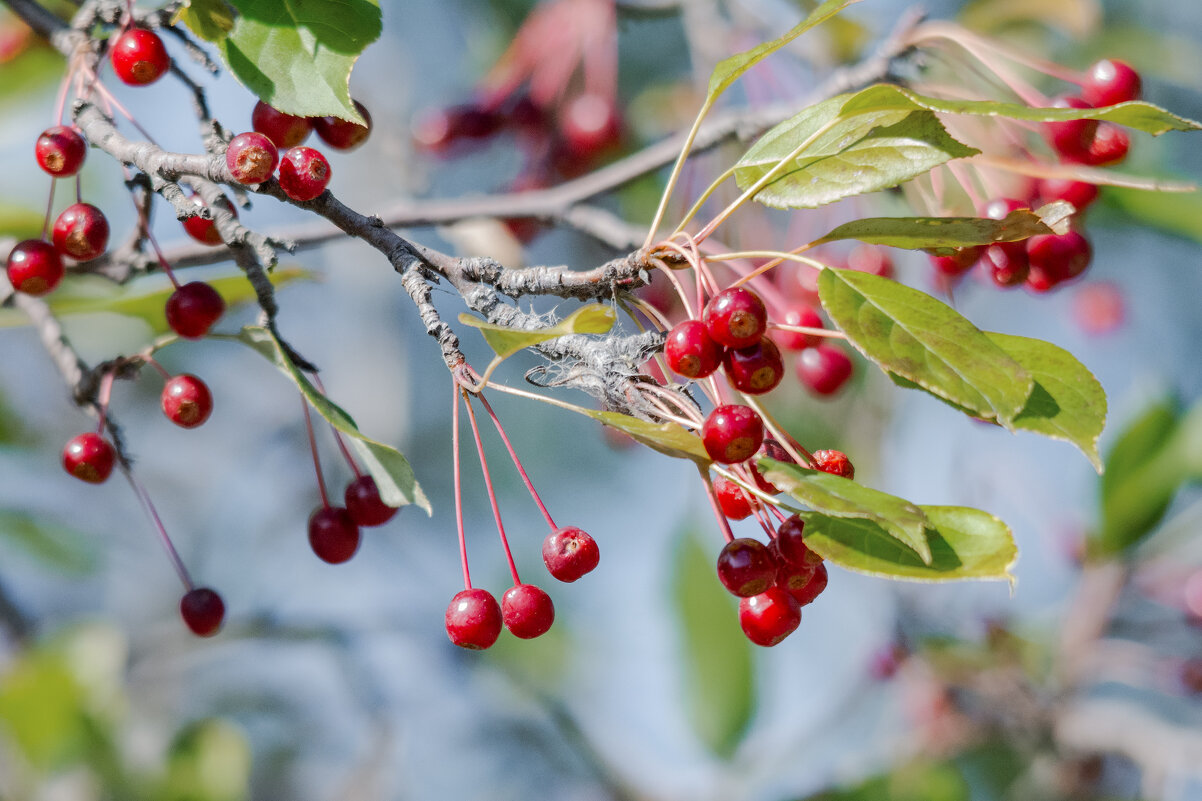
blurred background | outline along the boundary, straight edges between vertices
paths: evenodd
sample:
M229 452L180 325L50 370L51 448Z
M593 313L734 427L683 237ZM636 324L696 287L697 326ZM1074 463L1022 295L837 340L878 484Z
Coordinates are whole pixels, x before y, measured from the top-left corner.
M846 450L861 482L921 503L977 506L1006 520L1018 541L1017 584L908 585L831 569L830 586L786 642L769 650L750 645L712 568L722 540L693 467L608 437L589 420L493 392L492 402L556 522L585 528L601 545L601 567L571 586L554 583L539 561L546 526L490 431L483 432L518 569L553 595L558 619L547 636L522 642L506 634L489 652L464 652L447 642L442 615L461 581L454 527L447 372L393 273L374 250L350 241L284 257L280 330L321 371L327 390L369 436L396 446L410 459L435 513L406 508L383 528L366 530L360 553L345 566L320 563L306 543L306 519L319 503L296 389L258 355L229 341L178 342L157 356L168 370L202 375L217 399L213 417L195 432L174 428L158 411L158 377L116 382L112 403L143 481L196 581L220 589L229 611L222 634L194 639L178 621L179 585L134 494L122 480L83 486L60 469L60 444L94 424L74 407L55 368L17 310L0 311L0 799L297 799L833 799L1202 798L1202 557L1198 421L1202 200L1105 189L1087 224L1096 259L1084 278L1046 295L1001 291L971 276L954 291L956 307L981 328L1043 338L1072 351L1106 386L1111 414L1101 444L1114 474L1146 482L1140 501L1127 540L1082 566L1090 533L1106 530L1103 481L1070 445L979 425L920 393L904 393L858 356L852 385L823 401L792 388L773 400L803 444ZM697 0L619 4L616 16L619 137L591 159L534 170L530 149L508 132L446 147L429 137L430 111L477 102L499 79L494 67L535 5L531 0L383 1L384 33L355 67L351 92L370 109L376 129L361 150L332 156L334 193L366 214L408 197L448 198L558 182L689 125L714 61L788 30L807 7L805 0ZM1202 117L1202 7L1188 2L926 2L925 9L1079 70L1103 56L1127 59L1144 75L1145 98L1187 117ZM0 235L37 236L48 182L32 158L32 141L51 121L63 62L0 10ZM763 103L802 95L835 65L858 61L909 7L899 0L866 0L752 73L728 102ZM616 254L579 233L474 222L407 234L444 251L492 253L505 263L596 265ZM120 290L134 312L63 313L68 335L89 362L139 350L164 329L153 314L169 284L156 274ZM474 581L499 595L510 583L473 454L466 450L464 500ZM168 81L137 91L109 85L167 150L198 151L187 99ZM1195 136L1135 137L1126 172L1185 180L1202 177ZM104 207L118 242L136 221L117 166L93 151L82 173L86 199ZM213 115L235 131L249 128L254 97L226 75L207 84ZM650 220L663 176L636 182L598 201L637 226ZM240 219L260 232L306 221L298 210L259 197ZM739 152L724 149L689 168L681 195L700 191ZM896 275L926 291L935 288L925 255L894 252ZM351 477L325 429L318 441L333 492ZM187 241L170 211L157 209L153 231L167 250ZM108 309L119 290L91 278L73 291ZM536 360L517 356L498 376L516 386ZM256 316L244 303L218 325L228 333ZM227 264L188 269L189 278L237 275ZM481 367L489 352L466 328L463 345ZM448 290L435 299L451 320L461 304ZM858 209L903 211L895 198Z

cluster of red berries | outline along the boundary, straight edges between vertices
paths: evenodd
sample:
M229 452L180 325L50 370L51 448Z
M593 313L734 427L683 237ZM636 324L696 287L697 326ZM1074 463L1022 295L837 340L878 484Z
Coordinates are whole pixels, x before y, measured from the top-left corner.
M327 500L311 514L308 523L308 539L313 552L322 560L331 564L339 564L349 561L358 550L361 541L360 528L382 525L392 519L398 509L382 502L376 482L369 474L358 474L347 486L344 495L345 506L331 506Z

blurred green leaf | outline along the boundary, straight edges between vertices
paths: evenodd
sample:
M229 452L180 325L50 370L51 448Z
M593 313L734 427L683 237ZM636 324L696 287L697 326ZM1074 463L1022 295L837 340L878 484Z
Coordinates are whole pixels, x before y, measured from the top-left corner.
M972 797L969 786L956 768L949 764L920 761L895 767L890 773L872 778L849 788L824 791L809 797L809 801L968 801Z
M89 739L87 721L84 714L84 693L72 670L61 653L55 649L38 647L18 655L0 676L0 724L26 759L39 770L48 772L80 759L85 755Z
M677 553L672 562L675 568L672 584L676 613L684 648L683 683L687 693L689 715L696 733L711 751L723 758L731 757L744 737L756 704L757 693L751 644L742 633L738 621L738 605L716 578L716 555L703 548L695 534L687 531L678 536Z
M250 748L244 734L229 722L218 719L207 719L192 723L177 735L168 754L166 775L161 790L154 796L159 801L241 801L249 797L251 758Z
M96 561L96 550L92 540L82 533L23 512L11 511L0 511L0 542L12 543L43 564L67 574L82 575L94 569Z
M35 238L40 236L43 225L43 212L35 211L16 204L0 202L0 237L10 236L20 240Z
M968 28L983 33L994 33L1008 26L1025 23L1038 23L1063 32L1075 38L1083 38L1096 32L1102 21L1102 11L1098 0L986 0L973 0L964 5L959 14L960 21Z
M1067 217L1072 214L1072 205L1059 201L1037 210L1021 209L1010 212L1004 220L964 217L865 218L841 225L814 242L815 245L833 241L852 240L898 248L927 250L949 254L958 248L1025 239L1035 235L1067 232Z
M0 65L4 78L0 82L0 103L10 103L47 91L63 74L66 66L64 58L59 52L43 42L35 38L29 42L18 56ZM41 129L30 133L29 147L32 153L33 143ZM40 221L33 236L40 232L41 226Z
M1102 195L1107 205L1117 206L1127 218L1125 222L1134 222L1188 238L1202 244L1202 193L1170 194L1115 187L1108 187Z
M35 441L35 438L24 422L22 414L11 405L4 393L0 389L0 447L8 446L9 447L27 445Z
M220 42L234 29L235 15L233 9L223 0L187 0L176 16L176 22L182 21L195 35L208 42Z

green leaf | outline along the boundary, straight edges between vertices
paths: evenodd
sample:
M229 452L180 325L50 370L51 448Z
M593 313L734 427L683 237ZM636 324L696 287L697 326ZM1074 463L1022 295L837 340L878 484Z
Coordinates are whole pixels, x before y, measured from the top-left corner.
M224 60L236 77L263 101L282 111L299 116L336 116L362 124L366 124L353 105L349 91L349 77L354 64L366 46L378 38L382 29L382 18L378 0L340 0L336 3L311 0L230 0L239 13L232 31L218 43Z
M762 457L757 464L766 479L784 492L814 510L833 517L863 519L871 521L916 553L923 563L930 563L932 556L925 532L927 519L919 507L903 499L865 486L847 478Z
M810 512L800 513L805 525L805 543L830 562L846 569L880 577L918 581L942 581L976 579L1002 579L1014 581L1010 571L1018 555L1011 531L1002 521L980 510L965 507L943 506L919 506L929 523L925 532L931 555L931 562L925 565L912 550L901 543L872 520L837 518Z
M579 309L553 326L533 331L506 327L489 323L468 313L461 313L458 318L461 323L479 329L487 342L502 360L526 348L548 340L571 334L606 334L616 322L616 313L612 307L600 304L592 304Z
M162 788L153 796L160 801L240 801L249 797L251 754L245 735L231 723L216 719L206 719L191 723L177 735L171 746L167 759L167 773Z
M93 276L79 276L68 279L45 299L57 317L80 314L111 313L140 319L147 323L155 335L171 331L167 323L164 310L166 302L175 289L155 276L124 286L116 286L109 280ZM207 281L223 298L228 307L255 301L256 297L253 287L242 274L212 279ZM278 268L268 275L273 285L279 287L298 280L314 280L316 273L302 268ZM28 325L28 317L16 309L0 309L0 328Z
M809 14L805 19L781 37L761 44L745 52L726 58L717 64L710 78L707 91L706 106L711 105L715 99L749 69L761 60L834 15L859 0L827 0Z
M1103 196L1106 203L1116 205L1124 214L1127 221L1149 226L1202 243L1202 193L1178 194L1169 194L1122 188L1107 188Z
M822 271L818 282L821 301L832 321L846 333L852 345L887 372L894 373L955 404L977 411L1013 430L1015 417L1024 409L1035 383L1027 370L954 309L924 293L885 278L857 271L828 268Z
M81 532L40 519L30 514L13 511L0 511L0 542L11 542L34 558L48 566L67 574L80 575L90 572L95 566L96 553L93 541Z
M1041 23L1051 28L1061 30L1073 39L1081 40L1095 34L1101 22L1101 7L1095 0L1015 0L974 0L963 6L959 13L959 19L967 27L980 33L993 33L1012 25L1024 23Z
M1105 391L1094 375L1068 351L1041 340L989 332L987 336L1029 372L1036 382L1025 406L1013 422L1015 427L1072 443L1083 452L1100 473L1104 469L1097 448L1097 441L1105 425L1107 406Z
M576 406L576 410L627 434L639 442L659 452L674 458L684 458L691 459L703 469L707 469L711 461L700 437L675 423L654 423L621 413L586 409Z
M25 207L8 203L0 203L0 237L10 236L20 240L39 237L43 224L43 213L31 210Z
M926 111L888 110L847 113L843 108L852 95L841 95L811 106L770 130L747 152L735 167L736 184L745 191L772 172L774 176L753 198L758 202L775 208L813 208L852 196L893 187L952 159L970 156L980 152L953 139L935 115Z
M235 15L233 10L225 0L188 0L178 12L173 23L182 21L197 37L209 42L218 43L229 35L235 24Z
M737 625L737 604L717 580L712 552L702 547L696 536L685 532L679 539L676 556L672 561L676 571L672 582L674 604L683 645L683 684L688 700L688 712L695 732L714 753L724 758L731 757L744 737L755 708L756 688L752 647Z
M256 326L245 326L239 335L229 338L247 345L269 360L295 384L313 408L334 427L348 437L350 444L374 479L384 503L396 507L414 503L431 515L432 507L415 478L410 464L400 452L388 446L365 437L359 430L349 415L316 389L285 355L278 341L267 329Z
M34 649L19 655L0 675L0 727L26 760L38 769L49 772L78 760L85 752L88 740L87 723L84 713L85 693L63 654L51 649Z
M1051 122L1078 119L1099 119L1138 129L1153 135L1159 135L1171 130L1202 130L1202 123L1175 115L1150 103L1133 101L1111 106L1091 109L1053 108L1034 108L1018 104L992 101L948 100L923 96L895 85L877 84L858 93L844 105L843 114L925 109L936 112L1007 118L1035 122Z
M959 248L1022 240L1036 235L1067 232L1067 220L1074 208L1062 200L1036 210L1020 209L1011 212L1002 220L967 217L866 218L840 225L813 243L818 244L842 240L855 240L867 243L914 250L926 250L948 254Z

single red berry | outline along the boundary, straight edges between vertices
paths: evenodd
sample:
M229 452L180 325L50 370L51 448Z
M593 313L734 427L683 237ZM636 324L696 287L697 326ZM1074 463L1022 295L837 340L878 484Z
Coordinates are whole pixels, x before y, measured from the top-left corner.
M893 262L887 251L883 247L867 244L861 244L852 249L847 258L846 265L849 269L872 274L883 277L893 277Z
M217 246L224 244L220 234L213 219L203 217L198 215L183 218L182 224L187 234L198 242L206 245ZM206 204L198 197L193 197L193 205L198 209L206 208ZM231 212L237 217L237 211L231 208Z
M87 432L70 439L64 449L62 459L64 468L70 475L89 483L102 484L111 474L115 461L115 450L99 433Z
M854 467L844 452L836 450L818 450L813 453L816 469L828 473L850 479L854 479Z
M220 594L209 588L194 588L186 593L180 600L180 614L188 627L196 636L209 637L217 634L221 627L225 612L225 606Z
M53 246L42 240L23 240L15 245L7 258L6 267L8 280L15 290L36 296L46 295L56 287L64 275L64 269L60 256Z
M705 421L701 431L704 447L712 460L725 464L732 464L744 461L753 455L763 443L764 429L760 415L748 406L728 404L716 407Z
M567 583L574 582L594 569L599 564L599 549L594 539L588 534L578 527L566 526L552 532L544 541L542 548L543 561L551 575L558 580Z
M548 594L537 586L526 584L519 584L512 587L503 594L501 605L503 621L506 628L516 636L522 639L532 639L544 634L551 626L554 620L554 608L552 600Z
M290 114L279 110L259 99L251 112L252 130L267 136L279 149L286 149L302 144L312 131L312 123L309 118Z
M152 31L140 28L131 28L116 37L110 46L110 57L115 73L120 80L129 85L145 85L155 82L170 69L171 60L160 37Z
M839 391L852 374L853 366L851 360L843 350L837 346L824 344L802 350L796 361L796 372L801 382L817 395L828 396Z
M354 556L360 544L360 530L345 508L338 507L322 506L313 512L308 523L308 537L313 552L322 560L331 564L338 564L346 562Z
M711 338L716 342L728 348L745 348L758 342L765 332L767 324L767 313L763 302L758 295L744 287L734 287L718 293L706 304L702 317Z
M106 217L100 209L88 203L76 203L67 207L57 218L53 227L53 241L55 249L61 254L80 262L89 261L102 255L107 247L110 230Z
M743 520L752 514L753 508L753 501L751 495L737 484L722 477L718 477L713 480L713 488L720 507L725 517L734 520Z
M1028 277L1029 267L1025 242L1003 242L988 246L982 257L982 263L987 268L994 283L1000 287L1007 288L1021 285Z
M1092 249L1087 239L1075 230L1062 235L1051 234L1034 236L1026 241L1030 272L1027 278L1027 285L1037 291L1044 291L1080 275L1087 269L1092 257Z
M1099 189L1096 184L1064 178L1044 178L1039 181L1037 192L1042 203L1049 203L1059 200L1064 200L1072 204L1078 211L1082 211L1092 204L1098 197Z
M739 621L744 634L755 644L765 647L771 647L782 641L799 626L801 618L800 606L787 591L772 585L764 593L742 599L739 604Z
M1085 101L1096 107L1107 106L1139 99L1142 89L1142 81L1138 72L1125 62L1113 59L1104 59L1097 62L1090 67L1082 84L1082 96Z
M1065 160L1079 162L1087 155L1098 128L1098 120L1088 119L1074 119L1064 121L1047 123L1047 129L1050 142L1059 155ZM1093 107L1083 99L1073 96L1063 96L1055 99L1052 108L1068 108L1085 109Z
M250 185L262 183L271 177L276 168L279 157L277 146L267 136L256 132L240 133L230 141L226 153L226 165L234 182Z
M450 641L457 646L473 650L482 650L491 647L498 638L502 628L503 616L502 611L495 598L488 591L478 588L463 590L454 596L446 611L445 620L445 628Z
M789 593L799 606L805 606L812 602L826 589L828 582L828 573L825 563L816 564L812 578L800 588L789 588Z
M166 304L165 311L168 324L180 336L191 339L203 337L224 312L225 304L220 294L207 283L196 281L181 286L172 293Z
M728 349L723 359L723 365L729 382L735 389L747 394L765 394L775 388L784 377L784 367L780 352L774 342L766 334L755 344L744 348Z
M354 522L360 526L377 526L388 522L399 509L387 505L381 499L376 482L370 474L364 474L351 481L347 487L344 496L347 510Z
M757 453L757 456L770 458L776 461L796 465L796 461L780 443L773 439L766 437L760 449ZM771 495L776 495L780 493L779 488L765 479L756 465L752 464L750 468L754 481L760 490Z
M324 191L331 177L331 171L329 163L321 153L313 148L298 146L285 151L279 165L279 183L284 192L291 198L298 201L306 201L314 199Z
M35 153L38 164L44 171L55 177L67 177L77 174L85 161L87 146L83 138L75 129L64 126L54 126L44 131L38 138L35 145Z
M792 594L803 590L813 578L818 568L818 563L805 563L799 564L785 561L779 557L779 549L774 547L773 551L778 560L778 570L774 581L774 585Z
M321 139L329 146L342 151L348 151L356 148L366 141L372 131L372 118L365 106L357 100L352 103L367 124L363 125L333 116L315 118L311 120L313 128Z
M610 98L598 93L585 92L568 101L560 111L559 128L568 152L577 159L591 160L607 149L617 144L621 135L621 122L616 105Z
M175 424L185 428L195 428L204 423L210 416L213 406L213 400L209 388L202 380L192 374L180 374L173 377L166 382L161 395L161 406L165 416Z
M749 597L766 591L773 583L777 573L778 565L769 547L757 540L750 538L736 538L725 544L717 559L717 573L722 584L731 593L740 597Z
M688 378L703 378L712 374L722 363L723 348L710 337L705 324L698 320L687 320L672 328L665 341L664 352L669 368L678 374Z
M442 108L430 108L417 112L412 127L413 140L418 147L431 153L442 154L464 139L481 140L492 136L500 130L504 122L503 116L474 104L465 104Z
M931 262L938 274L952 278L960 276L972 268L980 258L985 248L978 246L970 246L957 249L952 255L931 255Z
M821 329L825 327L822 318L815 309L807 305L799 305L790 308L786 311L780 321L782 325ZM819 344L824 338L816 335L777 329L773 336L783 349L797 351Z
M1105 334L1115 331L1124 323L1126 316L1126 304L1122 290L1117 286L1108 282L1096 282L1080 288L1073 298L1072 313L1077 323L1087 334Z
M1117 164L1125 159L1130 147L1130 139L1127 133L1117 125L1109 123L1102 123L1098 126L1096 134L1087 151L1079 160L1084 163L1093 166L1105 166Z
M794 514L785 520L778 528L774 542L777 553L782 561L798 566L813 566L822 562L822 557L808 547L804 540L804 522L798 515Z

